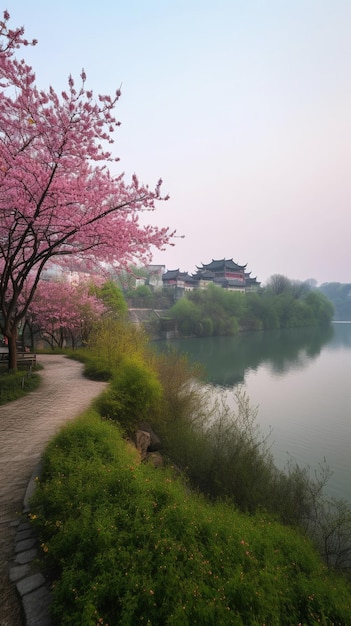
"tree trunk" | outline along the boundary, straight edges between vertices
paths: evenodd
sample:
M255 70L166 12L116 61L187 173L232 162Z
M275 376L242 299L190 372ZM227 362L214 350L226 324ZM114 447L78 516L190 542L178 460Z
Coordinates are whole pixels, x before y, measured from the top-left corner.
M34 351L34 335L33 324L31 323L26 319L23 326L22 336L23 340L23 350L28 344L30 347L31 351L35 352ZM25 338L28 338L29 336L29 340L25 341Z
M14 329L8 338L8 345L9 355L8 366L9 370L16 370L17 368L17 333Z

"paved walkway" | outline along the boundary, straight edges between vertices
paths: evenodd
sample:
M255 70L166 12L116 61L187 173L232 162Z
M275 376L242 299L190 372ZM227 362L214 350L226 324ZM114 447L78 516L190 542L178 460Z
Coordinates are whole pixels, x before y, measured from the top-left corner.
M89 381L82 376L82 364L58 355L40 355L37 360L46 368L41 371L42 382L39 389L16 401L0 407L0 626L21 626L23 622L21 604L14 585L9 579L9 567L13 558L14 540L16 529L14 523L22 512L25 493L30 478L38 463L47 443L62 424L78 415L88 407L93 399L104 389L105 383Z

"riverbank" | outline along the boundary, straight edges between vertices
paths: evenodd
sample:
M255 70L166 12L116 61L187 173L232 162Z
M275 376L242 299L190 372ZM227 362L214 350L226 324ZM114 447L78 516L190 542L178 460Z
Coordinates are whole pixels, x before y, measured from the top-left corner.
M190 360L201 364L206 374L205 381L213 386L214 392L225 389L231 405L234 390L240 385L245 389L253 406L258 406L257 421L265 435L271 431L271 451L279 468L283 469L291 461L296 462L302 467L311 467L311 475L326 459L331 475L327 485L328 496L344 499L351 503L351 487L350 483L351 463L349 452L351 441L349 417L351 413L351 391L349 383L349 372L351 368L351 323L336 323L327 328L313 328L255 332L233 337L197 338L154 343L155 350L168 352L169 347L187 355Z
M223 521L223 507L193 493L201 491L212 500L226 499L224 545L229 545L232 537L226 534L234 527L241 528L240 546L254 546L252 566L246 587L235 575L245 570L241 559L225 564L225 580L233 573L235 594L230 599L231 612L244 617L243 625L252 624L245 608L254 605L259 607L258 619L274 618L277 624L290 624L285 617L286 608L277 597L272 615L265 613L269 593L260 577L266 575L271 551L258 530L265 520L270 527L273 521L268 512L262 517L262 507L289 524L298 525L305 517L313 485L304 483L299 472L284 477L272 464L269 451L257 437L255 414L244 396L238 397L238 413L227 413L225 406L209 417L207 399L202 389L193 385L195 370L179 355L155 357L143 335L116 323L108 334L101 333L95 346L76 355L87 362L90 372L107 375L112 380L97 404L102 415L92 410L63 432L50 444L44 464L44 472L34 514L39 521L40 541L50 574L55 579L55 604L68 612L60 624L72 623L72 611L78 610L90 626L90 616L82 611L94 606L100 619L115 623L120 617L109 613L109 606L119 606L113 594L123 598L125 614L140 617L139 610L153 614L142 592L151 576L149 566L155 574L155 545L166 540L177 547L169 553L169 571L178 571L178 578L152 575L160 592L154 600L158 613L162 614L159 597L170 599L164 606L169 616L178 607L173 601L187 595L181 593L189 574L178 555L193 553L193 545L197 546L211 571L221 572L221 560L217 551L218 538L214 536ZM326 569L306 538L302 536L302 546L293 545L292 550L299 573L308 570L308 582L324 579L322 586L314 585L319 600L314 607L317 617L328 605L341 615L350 607L339 602L345 595L340 586L337 604L325 594L328 586L339 588L333 574ZM162 443L162 452L167 463L176 463L177 475L169 468L158 470L144 464L121 437L120 428L130 430L136 418L151 422ZM223 588L220 577L207 580L201 567L189 577L206 589L203 603L197 603L204 615L213 610L209 597ZM292 571L285 583L291 586L292 596L289 601L296 612L302 604L295 604L294 597L302 593L303 578ZM183 533L194 538L189 545L182 545L182 534L171 535L174 522L161 526L169 513L175 514ZM272 577L277 568L288 568L289 548L281 551L278 561L272 560ZM121 553L126 555L133 578L119 578ZM290 529L277 523L273 536L276 540L279 526L283 535L282 545L289 545ZM223 609L222 594L216 603L216 621ZM265 591L259 600L252 594L258 583ZM201 618L192 607L188 624ZM196 520L212 520L210 525L201 526L199 535ZM247 593L245 607L235 600ZM313 551L316 566L311 565L308 549ZM155 376L159 379L163 393L158 392ZM255 528L245 527L255 517ZM72 579L77 593L72 599ZM305 622L311 618L304 606ZM145 389L145 375L152 385ZM245 523L233 518L234 511ZM95 569L99 562L104 570ZM105 566L110 559L111 570ZM164 561L164 551L158 555ZM100 587L105 570L104 584Z
M51 443L45 455L43 476L35 500L33 511L49 570L54 573L55 619L62 625L120 624L151 623L155 625L191 626L196 623L247 626L266 623L287 626L294 624L347 624L351 611L349 585L326 568L306 538L290 528L281 525L262 512L250 516L240 513L228 504L211 504L189 490L171 469L158 469L141 462L137 451L122 439L119 429L112 422L102 422L98 414L90 411L66 427Z

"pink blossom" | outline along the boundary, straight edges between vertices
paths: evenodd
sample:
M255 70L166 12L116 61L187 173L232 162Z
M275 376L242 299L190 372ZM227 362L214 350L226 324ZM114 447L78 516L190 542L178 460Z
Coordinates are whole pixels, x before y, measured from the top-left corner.
M94 101L92 92L85 89L86 72L81 73L81 87L76 89L73 77L69 75L67 91L59 96L51 85L46 92L35 87L35 75L31 67L16 59L15 51L25 44L24 29L10 30L7 25L9 14L5 10L0 28L0 206L0 307L3 317L2 330L9 339L10 356L15 345L18 323L24 318L34 296L43 269L51 259L64 266L69 256L89 264L127 265L137 259L150 261L153 248L163 249L173 236L167 227L142 226L137 219L141 212L154 210L157 201L163 200L159 182L154 190L139 182L135 175L129 184L122 175L112 176L106 165L119 160L108 148L113 142L113 135L118 124L114 110L120 95L119 89L114 97L101 95Z

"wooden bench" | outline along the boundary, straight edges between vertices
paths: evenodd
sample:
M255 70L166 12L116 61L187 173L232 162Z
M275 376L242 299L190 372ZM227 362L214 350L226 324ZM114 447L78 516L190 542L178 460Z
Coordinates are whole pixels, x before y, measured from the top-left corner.
M28 352L17 352L17 365L27 365L30 367L32 367L36 365L36 354L35 354Z
M36 354L35 354L28 352L17 352L17 366L28 366L28 368L31 368L36 365ZM4 352L0 354L0 360L3 361L8 361L8 352Z

